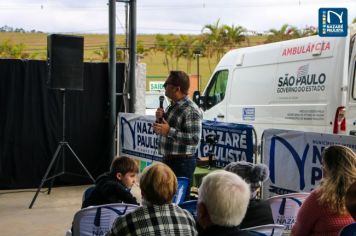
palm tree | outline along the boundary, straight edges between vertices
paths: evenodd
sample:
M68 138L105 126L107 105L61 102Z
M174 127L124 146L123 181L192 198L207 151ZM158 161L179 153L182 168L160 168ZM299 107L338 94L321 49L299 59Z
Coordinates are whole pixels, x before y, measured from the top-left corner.
M157 34L155 38L155 50L160 52L164 52L164 59L163 64L166 65L168 72L170 71L169 66L169 64L168 55L165 53L167 45L167 41L165 37L163 35L159 34Z
M206 54L208 62L208 66L211 73L212 71L211 63L211 59L216 53L218 62L220 59L219 50L222 50L219 48L222 48L224 43L223 40L223 29L224 28L219 25L220 19L214 24L209 24L204 26L202 30L203 34L203 40L206 45L207 45L206 50Z
M108 44L104 45L106 46L103 46L96 50L94 50L93 54L98 56L101 62L102 61L108 61Z
M172 67L173 69L173 59L175 54L176 40L173 36L172 38L173 35L170 35L170 37L164 36L160 34L157 34L156 36L155 43L155 47L157 51L160 51L164 53L164 59L163 63L166 67L168 72L168 74Z
M184 57L186 59L187 63L187 73L190 73L191 71L191 67L192 61L194 57L194 53L195 45L197 44L198 40L196 37L184 35L180 35L179 39L180 43L179 47L180 49L180 55Z
M172 68L174 68L173 65L173 57L175 60L175 69L178 70L179 70L179 62L181 57L183 57L183 53L184 49L182 49L181 45L182 41L181 36L179 36L177 37L171 38L169 41L172 46L171 48L172 64Z
M301 30L301 37L306 37L310 36L315 35L317 34L317 30L316 27L312 26L306 26L305 28Z
M237 43L238 45L242 44L240 43L247 40L247 37L243 34L246 33L246 29L245 28L241 26L237 26L231 25L232 26L225 25L224 24L223 29L224 27L225 45L228 45L229 49L231 49L235 47Z
M154 47L148 47L150 48L145 47L144 42L140 40L138 40L137 43L136 49L138 57L139 58L143 58L151 54L152 51L153 53Z
M96 50L92 53L98 56L100 61L102 61L107 62L109 59L109 47L107 43L105 45L100 47L100 48ZM124 62L125 60L125 54L124 50L120 49L117 49L116 52L116 61L119 62Z
M279 30L273 29L270 30L271 35L269 35L266 41L267 43L281 41L297 38L301 37L301 32L295 27L288 24L284 24Z

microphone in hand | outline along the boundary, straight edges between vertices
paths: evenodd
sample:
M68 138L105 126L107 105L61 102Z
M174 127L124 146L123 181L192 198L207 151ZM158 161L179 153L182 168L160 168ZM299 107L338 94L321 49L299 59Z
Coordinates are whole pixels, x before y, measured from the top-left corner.
M159 108L163 109L163 105L164 99L165 99L163 95L159 96ZM161 117L159 118L158 119L158 123L162 123L162 117Z
M163 109L164 96L162 95L160 96L159 97L159 108L162 108Z

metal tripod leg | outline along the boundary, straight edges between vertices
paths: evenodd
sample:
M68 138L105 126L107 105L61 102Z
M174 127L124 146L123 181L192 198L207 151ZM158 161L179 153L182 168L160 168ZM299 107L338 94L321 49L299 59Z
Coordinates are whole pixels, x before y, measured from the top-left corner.
M66 145L76 159L87 174L93 182L95 182L94 178L92 176L86 168L79 158L75 153L68 143L66 143Z
M48 167L45 174L42 179L40 184L37 190L35 195L32 200L30 204L29 209L31 209L43 185L47 179L47 177L56 159L57 158L60 151L63 145L60 143L57 148L55 154L53 156L49 166Z
M62 163L63 161L62 168L62 173L58 174L55 175L57 176L63 174L64 174L64 168L65 152L65 142L60 142L60 145L64 147L60 150L62 151L57 155L59 155L59 159L58 157L56 163L53 173L57 173L58 168L60 161L61 157L62 159ZM51 190L53 186L55 179L56 178L51 178L50 184L48 185L48 189L47 194L49 195L51 192Z
M67 146L71 152L93 182L94 184L95 180L94 179L86 168L75 153L68 143L65 138L65 89L60 89L60 90L62 94L62 140L59 144L53 157L40 184L34 197L29 207L31 209L39 193L45 182L46 181L51 179L51 182L49 186L48 193L49 195L53 185L54 179L54 178L63 174L65 174L65 150L66 149L61 149L66 147ZM59 153L62 150L62 172L54 175L49 178L47 178L48 175L51 170L54 163L57 158ZM56 165L56 172L59 163L59 159Z

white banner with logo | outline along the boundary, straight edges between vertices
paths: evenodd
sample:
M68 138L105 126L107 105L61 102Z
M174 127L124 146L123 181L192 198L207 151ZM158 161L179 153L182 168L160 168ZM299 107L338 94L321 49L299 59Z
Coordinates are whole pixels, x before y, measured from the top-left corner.
M321 163L321 152L328 146L337 144L347 146L356 151L356 136L325 134L309 132L283 130L269 129L264 131L263 140L263 150L262 157L263 163L267 165L270 171L270 178L264 183L263 196L264 199L276 195L294 192L309 192L318 186L322 176Z
M209 121L204 120L202 124L203 128L202 136L202 140L196 154L198 156L207 156L209 151L209 144L205 141L208 135L212 135L216 141L214 150L213 151L217 165L222 167L229 163L229 162L241 160L252 162L253 160L253 127L249 125L234 124L221 122ZM138 160L141 169L153 161L162 161L162 155L160 155L158 150L159 138L153 130L153 124L155 121L155 116L146 116L130 113L120 113L118 119L118 151L119 155L125 155L134 157Z
M158 137L153 129L153 125L155 121L155 116L145 116L137 114L131 113L119 113L118 124L118 131L119 149L118 151L119 155L126 155L135 157L143 160L150 161L161 161L163 156L158 153Z

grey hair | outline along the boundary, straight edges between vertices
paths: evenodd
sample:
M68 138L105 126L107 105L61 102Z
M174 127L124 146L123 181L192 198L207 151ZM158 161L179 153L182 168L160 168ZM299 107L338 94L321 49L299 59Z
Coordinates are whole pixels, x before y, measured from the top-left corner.
M250 197L250 189L248 184L239 176L224 170L217 170L204 177L201 186L199 187L198 202L202 203L206 206L211 222L214 224L222 226L235 226L240 225L246 213Z
M255 164L248 162L242 161L238 161L236 162L232 162L227 165L224 169L230 172L234 173L238 175L244 179L249 183L253 183L262 182L266 181L269 177L269 171L268 167L264 164Z

